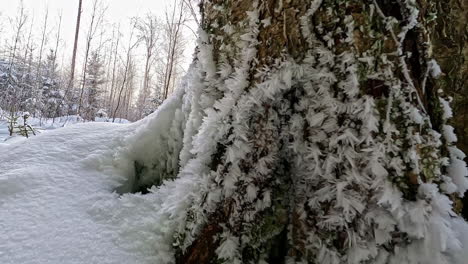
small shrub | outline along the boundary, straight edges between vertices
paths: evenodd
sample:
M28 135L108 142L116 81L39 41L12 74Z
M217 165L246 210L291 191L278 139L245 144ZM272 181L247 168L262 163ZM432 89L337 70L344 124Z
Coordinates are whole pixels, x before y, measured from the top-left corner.
M22 124L19 124L18 120L19 118L20 117L13 114L9 117L7 117L8 123L8 127L9 135L12 136L16 134L23 136L27 138L32 134L32 135L36 135L36 131L32 126L27 123L27 121L29 117L29 113L27 112L23 114L22 118L23 120Z

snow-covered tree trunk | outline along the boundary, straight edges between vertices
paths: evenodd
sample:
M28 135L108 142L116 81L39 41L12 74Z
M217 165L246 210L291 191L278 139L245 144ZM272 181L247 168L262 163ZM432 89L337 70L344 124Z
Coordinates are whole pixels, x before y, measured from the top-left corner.
M179 169L174 169L173 159L163 160L150 168L165 177L198 178L186 213L175 235L176 258L178 263L449 263L464 263L459 252L461 245L459 227L466 224L458 215L460 200L468 186L464 154L453 145L456 139L452 128L445 123L452 114L447 100L439 90L436 80L441 73L432 49L430 24L436 11L430 1L401 0L397 1L377 0L262 0L213 0L202 2L202 27L199 38L197 57L190 71L184 97L181 92L165 108L177 100L185 101L183 109L175 111L173 120L162 115L164 122L172 122L172 129L184 124L183 139L167 143L171 153L179 153ZM140 163L136 163L137 180L145 169Z

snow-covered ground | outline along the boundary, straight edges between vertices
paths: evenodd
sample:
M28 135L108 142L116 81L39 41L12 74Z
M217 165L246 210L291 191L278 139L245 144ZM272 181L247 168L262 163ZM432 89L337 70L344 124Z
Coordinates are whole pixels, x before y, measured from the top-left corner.
M9 137L8 126L7 121L5 120L1 120L0 118L0 144L5 141L5 139Z
M73 116L66 116L58 117L54 119L50 118L47 119L43 118L38 118L30 117L27 119L27 123L36 129L39 134L45 131L52 130L58 128L64 127L78 123L82 123L84 121L80 117L72 115ZM0 143L11 143L20 140L21 136L15 135L11 137L9 136L7 119L4 117L5 113L0 112ZM113 122L122 124L131 123L125 119L118 118ZM95 122L112 122L112 119L104 118L96 118ZM21 116L18 120L19 125L24 123ZM8 114L5 115L8 116Z
M14 140L9 143L0 145L0 264L38 264L127 263L131 264L158 263L173 263L172 243L174 231L180 221L173 221L179 215L183 216L184 209L189 203L188 195L193 187L193 181L182 178L168 182L159 188L152 187L150 194L128 194L120 195L115 191L118 187L127 183L133 172L133 154L142 152L129 143L141 139L145 140L140 146L152 146L150 142L156 142L166 133L167 127L158 127L155 116L164 116L164 112L173 111L175 105L168 102L163 110L146 119L130 124L119 124L100 122L80 123L51 130L28 139Z
M117 249L118 239L116 232L99 221L99 214L91 213L94 205L107 199L118 198L112 192L112 185L109 180L87 166L83 161L114 146L120 140L115 135L126 131L131 127L105 123L86 123L55 130L39 136L30 138L27 143L21 142L0 146L0 241L0 263L143 263L139 256Z

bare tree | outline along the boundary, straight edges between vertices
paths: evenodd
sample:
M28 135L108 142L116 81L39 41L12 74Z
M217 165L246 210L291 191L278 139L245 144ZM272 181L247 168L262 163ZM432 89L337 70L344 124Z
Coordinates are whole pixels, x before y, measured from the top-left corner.
M115 43L116 44L112 45L113 49L113 53L112 60L113 60L111 83L108 109L112 110L113 109L116 91L115 92L116 80L116 73L118 61L118 52L120 41L122 35L120 31L120 24L119 24L116 31L115 36L115 38L113 33L113 39L115 39Z
M156 46L160 38L161 30L161 24L157 17L152 14L148 13L144 19L137 19L136 25L138 32L139 38L141 38L145 46L145 61L143 81L143 87L141 88L138 103L138 118L141 118L148 98L150 94L150 84L151 78L150 74L154 58L154 54Z
M137 47L140 42L140 40L138 37L135 41L134 38L134 33L136 26L136 25L135 21L132 21L132 27L129 38L128 47L126 51L125 64L123 72L123 80L120 86L117 97L117 103L112 115L113 121L114 123L115 121L116 115L121 105L122 100L122 96L126 86L126 84L128 77L128 73L130 69L132 61L132 53L133 49Z
M24 81L24 77L25 78L32 75L33 59L34 50L36 49L36 45L35 47L33 40L32 42L32 32L35 30L33 29L34 23L34 17L32 17L26 45L25 46L25 54L23 60L27 65L27 74L23 76L22 81Z
M72 90L74 79L75 70L76 56L78 45L79 33L80 29L80 25L82 9L82 0L79 0L76 25L75 31L75 35L73 51L72 58L71 68L70 77L69 83L67 91Z
M115 35L115 27L114 28L113 26L112 33L102 44L104 50L103 53L103 63L105 70L105 79L110 81L111 77L111 68L113 56L113 48L115 41L114 39ZM103 108L107 108L108 109L110 93L110 82L106 81L103 88Z
M48 19L49 11L47 6L44 16L44 20L42 30L40 45L39 50L39 55L36 67L36 82L35 87L33 93L35 98L38 99L42 96L40 90L42 85L41 72L41 67L43 52L44 46L47 40L47 31ZM36 111L34 111L33 113L34 117L36 115ZM37 110L38 106L36 105L35 110ZM39 102L42 100L38 100L35 102Z
M38 77L40 73L40 67L42 59L44 46L47 40L47 31L48 19L49 11L47 6L44 16L44 20L43 24L40 44L38 61L37 66L36 73Z
M199 8L194 6L196 5L200 5L200 2L202 1L192 0L184 0L184 3L188 8L189 9L192 16L192 17L198 26L202 25L200 24L199 13L197 12L197 8Z
M17 15L15 19L11 19L10 22L15 30L15 33L13 41L13 48L11 49L10 58L10 72L12 67L16 58L16 53L20 40L23 28L26 23L27 19L28 15L27 17L26 11L24 7L23 1L21 0Z
M178 54L182 40L182 28L187 19L186 11L184 1L176 1L172 7L172 11L166 10L165 15L165 26L166 54L164 72L163 91L164 99L166 99L168 95L171 88L174 84L175 67L178 59Z
M55 37L55 45L52 64L55 65L57 64L57 56L59 45L61 39L61 35L62 15L62 11L60 11L60 12L58 15L58 22L57 31ZM53 122L55 122L55 116L58 116L60 111L60 109L63 105L62 104L64 103L62 99L57 105L55 110L55 114L53 116Z
M122 107L124 111L121 116L128 120L133 118L131 115L131 109L133 98L134 92L137 73L136 75L137 68L136 70L136 65L133 54L132 56L131 54L129 61L130 61L126 76L125 91L123 102L123 107Z
M7 89L8 90L3 93L2 100L8 107L12 115L16 110L18 102L18 97L19 91L11 90L16 88L15 80L12 76L12 71L17 59L17 51L22 35L23 28L25 25L28 17L22 1L21 0L18 10L18 12L15 19L10 19L10 23L12 27L15 31L13 38L13 44L10 50L9 61L9 65L7 75L8 79L7 80L8 84Z
M199 26L201 25L199 15L200 17L199 11L198 13L196 5L200 6L201 2L201 0L183 0L183 2L186 7L189 11L191 15L193 20L196 24L197 27L201 27ZM196 37L196 34L194 30L189 26L186 24L185 24L195 35Z
M32 35L34 23L34 18L33 16L30 23L30 27L29 30L28 35L24 49L24 52L23 61L27 61L28 53L30 50Z
M85 87L87 71L88 61L92 43L96 33L104 18L104 15L108 7L101 7L101 0L94 0L92 9L91 18L87 35L86 40L85 56L84 60L81 84L81 88L79 98L78 110L77 114L80 115L83 104L83 98Z
M62 10L58 15L58 23L56 35L56 39L54 51L54 65L56 62L58 49L61 38L61 34L62 16Z

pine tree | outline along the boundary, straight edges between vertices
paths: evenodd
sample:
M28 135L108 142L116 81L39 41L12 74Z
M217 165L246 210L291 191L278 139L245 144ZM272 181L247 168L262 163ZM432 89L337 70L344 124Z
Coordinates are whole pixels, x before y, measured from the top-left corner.
M102 97L101 99L102 91L101 86L106 82L105 77L104 66L102 61L98 52L93 51L88 62L87 71L87 77L85 85L86 95L86 101L84 109L85 119L90 120L94 120L97 112L102 106Z
M42 101L42 117L53 118L61 116L63 114L60 106L62 106L64 102L64 91L61 90L61 81L58 74L57 69L56 57L54 50L51 49L46 57L46 61L44 67L44 71L42 75Z

